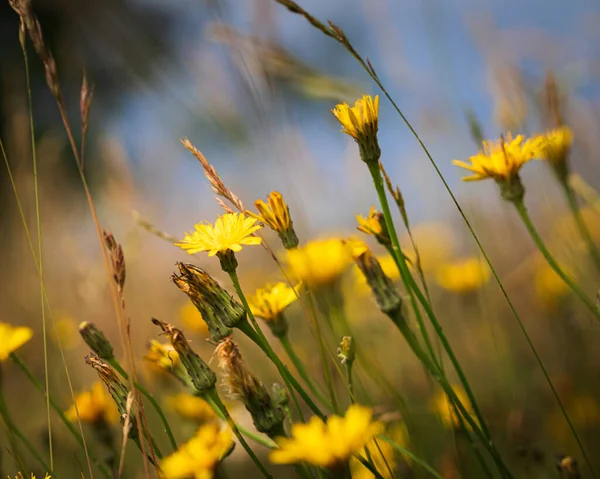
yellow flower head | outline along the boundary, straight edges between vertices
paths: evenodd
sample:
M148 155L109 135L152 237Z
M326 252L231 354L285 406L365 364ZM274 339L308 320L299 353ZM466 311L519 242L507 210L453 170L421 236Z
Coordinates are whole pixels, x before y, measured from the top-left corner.
M377 211L374 206L372 206L367 217L366 218L360 215L355 216L358 223L357 229L366 234L375 237L380 244L385 245L390 245L391 241L382 213Z
M180 308L179 313L181 319L186 329L196 332L203 336L208 337L209 335L209 331L207 323L203 320L202 315L195 306L194 304L188 301Z
M283 282L279 282L275 284L268 284L263 288L257 289L254 295L250 296L248 300L251 309L254 315L262 318L267 321L275 319L292 303L297 300L297 295L293 288Z
M262 227L256 223L256 218L247 217L239 213L225 213L216 220L214 226L208 223L200 223L195 225L195 231L190 233L186 233L184 239L179 243L174 244L191 254L207 251L209 256L214 256L218 253L224 253L230 250L234 252L238 252L242 250L242 245L257 245L261 243L261 238L251 235L256 231Z
M573 134L571 129L565 126L563 126L549 131L543 134L539 135L533 139L537 144L539 151L539 156L549 161L554 166L562 166L566 160L569 151L573 142Z
M205 400L197 396L194 396L190 394L181 393L176 395L167 397L166 400L168 407L180 416L186 419L199 423L204 423L218 419L213 410Z
M184 444L175 452L161 461L162 477L166 479L209 479L213 478L214 472L220 462L230 451L234 443L229 429L220 429L219 423L209 422L199 428L195 435L191 440Z
M333 114L341 124L342 128L342 132L348 134L358 142L360 142L366 137L376 135L378 130L378 117L379 97L377 94L374 99L369 95L365 95L356 101L354 106L350 107L347 103L338 104L335 108L331 110Z
M270 459L273 463L280 464L303 462L322 467L333 467L343 463L353 455L360 452L373 437L383 432L384 427L381 422L373 421L371 409L358 405L353 405L348 408L344 417L334 415L329 417L326 424L319 417L312 417L308 423L293 424L290 438L278 438L277 442L280 448L271 452Z
M456 410L449 398L443 391L439 391L433 401L433 409L439 416L444 426L448 429L460 428L460 412ZM476 420L468 399L463 389L459 386L453 386L452 388L457 397L471 417ZM470 428L470 425L464 420L464 424L466 428Z
M381 476L385 479L392 479L397 466L397 455L395 449L388 443L381 440L377 441L373 438L364 448L360 455L363 457L372 457L373 464ZM397 424L388 428L386 434L397 444L403 447L408 447L408 434L406 428L403 424ZM352 479L374 479L374 474L357 459L353 458L351 462ZM409 463L413 462L406 456L405 460Z
M340 239L334 238L329 239L319 240L312 241L299 248L287 251L287 264L292 275L296 278L312 286L318 286L330 284L340 277L341 275L352 262L352 250L350 246Z
M489 281L490 273L489 269L481 263L479 259L474 257L467 258L448 263L442 264L436 272L435 278L438 284L443 288L449 291L462 294L473 292L480 288Z
M11 353L15 351L30 340L33 335L33 331L30 327L13 326L7 323L0 322L0 362L7 360Z
M94 424L104 421L108 423L116 423L120 420L120 415L116 406L111 396L106 392L102 383L98 381L93 384L91 389L76 395L75 400L77 408L73 404L65 413L65 417L72 422L77 422L77 410L79 413L79 418L82 422Z
M476 155L469 158L470 164L463 161L453 160L453 164L470 171L475 174L463 178L463 181L476 181L491 178L499 182L511 182L516 178L522 166L536 155L536 142L529 140L525 140L524 135L518 135L513 138L511 134L507 133L506 137L495 142L491 141L483 141L483 150Z
M271 192L267 198L268 204L261 200L255 201L255 205L259 212L259 215L249 212L248 213L250 216L265 224L278 233L286 249L295 248L298 244L298 239L294 230L288 206L285 202L280 192Z
M168 372L174 369L180 365L180 357L171 344L163 344L155 340L151 340L148 351L146 354L145 359L151 364L157 367L159 370Z

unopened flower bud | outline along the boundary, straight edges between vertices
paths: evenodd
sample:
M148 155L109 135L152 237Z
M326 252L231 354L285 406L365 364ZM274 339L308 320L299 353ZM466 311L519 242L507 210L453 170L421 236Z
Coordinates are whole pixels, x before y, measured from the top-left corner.
M274 403L278 406L285 408L289 405L289 401L290 399L288 391L285 387L278 383L273 383L271 387L271 395Z
M151 322L161 328L178 354L180 360L187 372L194 387L199 395L206 393L216 385L216 375L200 357L197 353L194 352L185 338L182 331L169 324L153 318Z
M354 341L351 336L343 336L337 351L338 357L343 365L352 365L356 357Z
M236 271L238 264L234 251L230 249L226 249L228 250L216 252L220 261L221 267L224 272L228 273L232 273Z
M249 215L268 226L278 234L285 249L292 249L298 246L299 241L293 226L288 206L279 192L271 192L267 198L267 204L262 200L255 201L255 205L259 212L259 215L248 212Z
M80 323L79 328L79 332L84 341L91 349L95 353L101 358L108 361L114 358L114 351L112 345L101 331L92 323L85 321Z

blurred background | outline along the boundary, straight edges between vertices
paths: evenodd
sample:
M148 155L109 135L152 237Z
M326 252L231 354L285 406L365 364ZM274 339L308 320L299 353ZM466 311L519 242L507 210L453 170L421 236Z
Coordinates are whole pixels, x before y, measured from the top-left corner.
M357 236L355 214L366 215L377 197L354 143L342 133L330 110L339 101L354 102L362 93L380 94L363 70L341 46L271 0L133 1L86 2L39 0L32 3L54 55L73 124L78 125L79 97L83 69L95 88L86 147L85 170L103 227L111 230L124 247L127 265L126 306L135 329L134 346L140 356L156 333L151 316L183 326L188 301L169 280L176 261L192 260L227 283L215 259L192 257L140 227L132 212L178 238L203 219L212 222L220 212L198 162L178 141L188 136L247 207L273 190L284 193L302 243L314 238ZM561 394L590 445L598 446L598 422L598 328L541 260L511 207L501 201L493 182L460 183L462 172L450 164L452 159L466 159L479 149L471 130L476 122L487 139L507 131L533 133L552 126L547 103L547 82L556 83L565 121L574 131L575 141L571 159L586 220L595 238L600 241L598 156L600 127L600 8L595 1L429 0L399 2L391 0L304 0L300 4L319 19L332 21L343 29L359 53L368 57L384 84L422 138L473 224L524 320ZM553 471L554 454L577 452L540 372L498 288L480 262L477 248L427 157L389 103L382 98L380 112L381 157L394 183L399 185L442 320L494 428L498 429L515 461L529 461L533 448ZM44 274L57 333L61 335L76 390L89 388L96 374L82 363L86 350L75 331L80 320L96 322L117 345L118 336L98 242L64 129L38 60L30 48L31 79L41 194ZM35 213L26 82L16 15L6 2L0 5L0 133L28 223L35 237ZM5 166L0 174L0 321L41 328L39 281ZM550 169L539 161L525 167L526 202L552 251L594 296L599 284ZM432 385L364 295L348 293L347 314L366 342L379 348L382 367L421 417L431 413L418 399L431 394ZM9 404L17 411L42 411L24 419L24 427L43 444L46 422L43 401L12 367L4 379L10 382ZM248 248L238 255L243 286L250 292L266 282L282 279L268 254L260 248ZM66 410L71 400L57 347L50 350L52 386ZM300 308L293 309L290 321L310 367L312 346ZM40 377L44 376L41 333L21 353ZM426 457L439 467L452 468L452 450L440 444ZM375 404L393 409L385 393L372 386ZM209 360L212 349L198 332L193 342ZM358 287L350 270L340 280L345 292ZM55 452L69 457L77 450L66 441ZM477 259L475 272L460 269L464 260ZM256 371L266 383L274 378L273 370ZM277 253L277 237L265 234Z

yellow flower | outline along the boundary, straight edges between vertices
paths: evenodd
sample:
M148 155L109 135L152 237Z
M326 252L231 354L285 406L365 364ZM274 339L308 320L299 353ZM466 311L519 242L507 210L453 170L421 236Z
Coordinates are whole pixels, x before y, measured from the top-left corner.
M297 299L297 295L293 288L283 282L279 282L275 284L268 284L263 288L257 289L254 295L250 296L248 300L252 313L257 316L262 318L267 321L275 319L292 303Z
M354 107L350 107L347 103L339 104L331 111L340 123L342 127L342 132L348 134L358 142L362 141L365 137L376 135L378 130L378 115L379 97L377 94L374 99L370 95L365 95L356 101Z
M562 126L537 136L532 140L536 143L539 150L539 156L549 161L554 166L562 166L566 159L569 151L573 142L573 134L571 129L565 126Z
M281 447L271 452L270 459L273 463L282 464L305 462L322 467L332 467L342 464L355 454L360 452L373 437L383 432L384 428L383 423L372 420L372 411L368 408L358 405L353 405L348 408L344 418L334 415L329 417L326 423L317 417L312 417L307 424L293 424L290 438L278 438L276 442Z
M65 413L66 418L72 422L77 422L77 410L79 413L79 418L82 422L94 424L104 421L111 423L115 423L119 421L120 416L117 408L111 396L106 392L102 383L98 381L93 384L91 390L85 391L75 396L76 411L75 405L72 405Z
M392 479L396 470L397 464L397 455L395 449L388 443L381 440L377 441L373 438L363 449L360 454L363 457L371 457L374 465L381 476L385 479ZM393 426L388 429L387 434L394 442L403 447L408 446L408 437L405 425L398 424ZM354 458L351 461L351 470L353 479L372 479L376 476L358 460ZM409 463L413 462L407 456L405 460Z
M30 327L13 326L7 323L0 322L0 362L4 361L15 351L30 340L33 335L33 331Z
M474 257L467 258L440 265L436 273L435 278L438 284L443 288L452 292L464 294L475 291L488 282L490 275L489 269L481 263L479 259Z
M166 479L209 479L213 478L215 470L221 461L230 451L234 443L229 429L220 430L219 423L211 422L200 427L192 439L183 445L175 452L161 461L162 477Z
M296 278L312 286L319 286L333 283L346 269L352 262L352 252L351 247L340 239L333 238L328 239L312 241L299 248L287 251L287 264L292 275Z
M476 155L469 158L470 164L463 161L453 160L452 164L473 172L471 176L463 177L463 181L476 181L491 178L499 182L510 182L516 178L521 167L535 156L536 152L536 142L529 140L525 140L524 135L517 135L514 139L509 132L505 137L495 142L491 141L484 141L483 146L483 150Z
M179 366L180 362L179 356L171 344L163 344L151 339L148 351L146 354L145 359L151 364L155 366L162 371L170 371Z
M411 228L412 235L419 252L421 267L425 274L434 272L440 263L448 261L454 254L457 244L456 233L445 223L430 222L418 224ZM416 259L409 236L407 234L402 237L401 244L406 245L402 250L412 265L416 265Z
M433 403L433 408L438 415L439 415L443 425L448 429L460 428L460 411L455 410L455 408L444 391L440 391L435 397ZM452 388L457 397L471 417L476 420L468 399L463 389L459 386L453 386ZM470 428L470 425L464 420L464 424L466 428Z
M255 201L255 205L261 215L248 212L250 216L265 224L278 233L286 249L298 247L298 239L294 230L288 206L285 202L280 192L271 192L267 198L268 204L261 200Z
M218 253L224 253L229 250L236 252L241 251L243 245L257 245L261 243L261 238L251 235L256 231L262 227L256 223L256 218L247 217L239 213L225 213L216 220L214 226L208 223L200 223L195 225L196 232L186 233L184 239L179 243L174 244L191 254L204 251L208 251L208 256L214 256Z
M383 245L390 245L391 241L382 213L377 211L374 206L372 206L367 217L366 218L360 215L355 216L358 223L357 229L360 231L372 236L376 238L379 243Z
M166 401L169 408L182 417L199 423L205 423L217 419L217 417L208 403L202 398L188 394L183 393L167 397Z
M540 299L544 306L551 308L555 306L569 293L570 289L561 277L550 267L546 261L539 262L539 266L534 275L534 286L537 297ZM566 273L572 276L568 271Z
M181 319L186 329L196 332L203 336L208 337L209 335L209 331L207 323L203 319L201 314L195 306L194 304L188 301L180 308L179 313Z

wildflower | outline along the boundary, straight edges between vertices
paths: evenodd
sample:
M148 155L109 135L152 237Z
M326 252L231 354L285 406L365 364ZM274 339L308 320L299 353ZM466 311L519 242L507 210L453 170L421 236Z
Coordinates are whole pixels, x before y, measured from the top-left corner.
M332 285L350 265L352 260L351 249L346 243L339 239L335 238L311 241L303 246L296 249L287 251L287 264L292 275L296 278L304 282L313 287Z
M291 438L278 438L277 442L280 448L272 451L269 459L276 464L285 464L301 462L307 462L313 465L328 468L334 468L342 466L353 455L359 453L373 437L383 432L383 424L377 421L373 421L372 412L369 408L355 404L350 406L343 418L336 415L330 416L325 424L319 417L312 417L308 423L304 424L300 423L292 425Z
M153 324L159 326L167 337L178 354L179 358L198 394L203 394L214 388L216 381L216 375L198 355L191 348L182 331L169 324L154 318L152 320Z
M288 206L285 202L280 192L271 192L267 198L268 204L261 200L255 201L255 205L259 212L259 215L249 212L248 213L250 216L267 225L278 234L283 244L286 249L292 249L298 246L299 241L294 229Z
M488 268L482 265L479 259L475 257L469 257L467 258L458 260L440 265L436 273L435 278L438 284L443 288L451 292L462 294L470 293L480 288L489 281L490 273Z
M352 336L343 336L337 351L338 357L343 365L347 365L351 366L355 359L356 355L354 341Z
M6 360L10 355L12 353L18 349L32 338L33 334L33 330L29 327L17 326L13 326L7 323L0 322L0 363Z
M400 278L399 270L393 257L389 255L382 256L377 256L376 258L382 269L384 274L394 282ZM358 292L362 294L369 294L371 291L369 286L368 286L366 278L358 266L353 267L354 284Z
M557 458L556 466L561 478L570 479L580 479L581 477L578 464L576 460L571 456L567 456L559 455Z
M533 141L537 142L538 154L540 157L547 160L561 182L565 182L567 178L569 171L567 159L573 140L573 134L571 129L565 126L551 130L543 134L534 137Z
M167 405L176 413L183 418L199 423L204 423L218 419L209 403L200 397L189 394L182 393L166 398Z
M536 155L537 150L536 143L530 139L526 141L524 135L518 135L514 137L509 133L496 142L490 141L484 141L483 150L476 155L469 158L470 164L459 160L453 160L453 164L473 172L471 176L463 177L463 181L475 181L493 178L500 187L502 196L506 201L520 201L524 194L524 189L519 176L519 172L522 166Z
M440 418L444 426L449 429L459 428L461 423L460 417L460 413L444 391L439 391L433 402L433 408ZM452 388L457 398L467 411L471 417L475 416L464 391L460 386L453 386ZM465 427L469 428L471 426L465 421Z
M191 254L207 251L209 256L213 256L218 255L223 266L224 260L235 261L232 253L241 251L243 245L257 245L261 243L261 238L252 235L254 232L261 228L260 224L256 224L257 218L247 217L239 213L225 213L216 220L214 226L209 223L199 223L195 225L195 231L190 233L186 233L184 239L179 243L174 244Z
M372 236L376 238L379 243L385 246L391 245L391 241L383 215L381 212L376 211L374 206L372 206L367 217L357 215L356 219L358 223L357 229L360 231Z
M192 439L183 445L175 452L161 461L162 477L166 479L185 479L189 478L200 479L210 479L214 477L214 472L223 458L227 456L234 446L230 429L221 429L218 423L210 422L200 427Z
M288 326L283 314L284 310L298 298L296 291L285 283L279 282L275 284L268 284L263 288L257 289L254 295L250 296L248 300L250 307L253 314L265 320L275 336L279 337L284 336L287 332Z
M97 424L102 422L111 423L118 423L120 416L119 412L114 402L106 392L101 382L97 381L92 386L90 390L83 392L75 396L75 403L65 412L65 416L69 421L73 422L77 421L77 413L79 413L79 419L83 422L93 424Z
M203 336L209 336L209 331L208 326L202 315L194 305L192 302L186 302L179 310L179 315L186 329L187 330L191 330Z
M85 321L80 323L79 330L80 335L93 352L97 354L101 359L109 360L114 357L114 353L112 345L107 339L101 330L100 330L92 323Z
M378 143L377 137L378 127L378 116L379 96L372 97L368 95L365 95L356 101L354 106L350 107L347 103L339 104L331 111L340 123L342 127L342 132L348 134L358 143L362 160L371 165L378 163L381 153Z
M164 375L166 373L171 374L185 384L187 380L187 374L181 362L179 355L170 343L161 343L155 340L150 340L147 352L144 358L151 372Z
M216 347L216 353L220 369L224 372L223 384L231 398L241 400L251 415L256 429L272 437L283 435L283 422L285 418L285 412L281 407L277 406L264 386L248 369L245 364L238 348L231 338L227 338Z
M243 307L205 271L191 264L178 263L179 275L174 274L171 279L181 290L187 294L200 313L202 318L206 323L213 341L218 342L232 333L232 328L240 325L246 318L246 313Z

